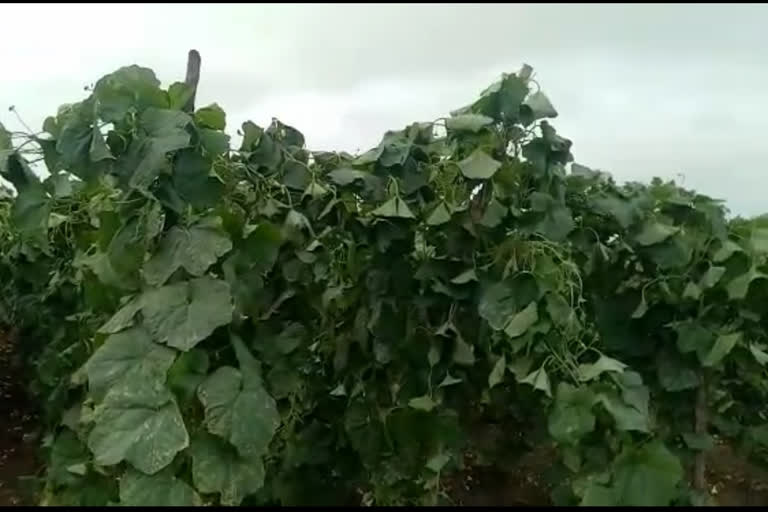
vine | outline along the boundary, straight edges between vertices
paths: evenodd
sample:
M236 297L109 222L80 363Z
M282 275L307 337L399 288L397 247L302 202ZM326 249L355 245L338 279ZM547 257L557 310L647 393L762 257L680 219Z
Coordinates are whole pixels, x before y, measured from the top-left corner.
M488 87L477 101L437 123L417 123L386 133L378 146L361 155L308 150L301 132L275 119L267 128L244 122L240 148L231 148L224 111L216 104L185 112L195 90L180 82L164 90L151 70L130 65L100 79L87 98L46 119L41 133L13 137L0 125L0 172L16 191L0 191L0 275L3 285L2 321L23 328L48 433L44 444L48 465L40 502L63 505L301 504L434 504L449 501L443 479L461 469L477 417L523 418L558 446L560 483L552 495L556 504L659 505L705 503L702 453L711 447L713 432L766 449L765 396L768 225L765 218L728 220L720 202L666 182L616 184L611 177L572 162L571 144L547 122L558 114L525 67ZM29 167L28 154L42 159L50 175L42 181ZM695 490L684 470L696 466Z

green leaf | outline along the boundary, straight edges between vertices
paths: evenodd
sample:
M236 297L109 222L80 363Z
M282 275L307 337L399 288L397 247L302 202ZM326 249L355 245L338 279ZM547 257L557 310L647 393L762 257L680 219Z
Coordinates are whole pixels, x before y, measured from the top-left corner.
M86 363L85 368L88 378L89 390L94 396L100 398L104 396L108 390L117 385L124 384L128 385L137 380L155 380L164 381L166 373L173 363L177 352L166 347L154 343L149 333L142 327L135 327L109 336L105 342L91 357Z
M582 382L587 382L595 379L605 372L623 372L627 365L615 359L610 358L602 354L599 359L594 363L580 365L577 370L579 378Z
M625 403L615 392L606 392L598 395L598 401L604 406L606 410L613 418L616 423L616 427L620 430L629 431L650 432L649 420L647 415L647 411L641 411L634 407Z
M528 113L526 121L529 123L544 118L555 118L558 114L545 94L539 91L537 91L527 97L522 106L528 109Z
M646 314L648 310L648 306L645 299L645 295L646 294L642 293L640 302L633 312L630 318L637 319L642 318Z
M442 201L432 212L426 221L428 225L432 226L436 226L444 224L451 220L451 213L446 203Z
M167 379L168 387L181 398L182 403L188 401L195 396L198 386L207 376L209 365L209 360L208 353L200 349L195 348L187 352L181 353L167 373Z
M481 149L476 149L470 156L458 163L459 169L464 176L470 179L474 179L483 180L491 178L501 166L501 163L489 156L486 152Z
M694 389L699 386L700 381L696 371L683 362L679 356L675 356L671 351L666 351L660 353L657 359L657 375L659 382L664 390L671 392L677 392L690 389Z
M215 157L228 154L230 138L226 133L204 128L199 130L200 142L206 156Z
M168 88L169 108L176 110L182 110L194 94L195 92L195 88L183 82L175 82Z
M134 65L121 68L99 80L94 87L94 96L97 101L99 115L105 122L119 122L131 111L140 112L149 107L168 108L168 98L160 88L160 83L151 69Z
M507 325L505 326L504 331L507 335L513 338L523 335L531 327L538 321L538 314L536 301L529 304L522 310L513 316Z
M653 441L638 449L628 448L615 460L613 486L620 505L633 506L667 506L677 495L676 487L683 477L683 469L679 460L659 441Z
M702 294L702 290L699 286L692 282L688 282L683 292L682 297L685 299L698 300Z
M493 119L487 116L475 114L463 114L446 119L446 129L454 131L466 131L475 133L487 126L495 122Z
M571 445L576 445L580 439L594 430L595 424L595 417L591 410L596 398L588 388L575 388L565 382L558 385L554 407L548 418L548 430L551 436L558 442Z
M437 405L430 396L426 395L410 399L408 404L411 408L428 412L432 411Z
M226 115L222 108L216 103L201 108L196 111L194 115L194 119L196 124L202 127L214 130L224 130L226 126Z
M255 371L244 368L241 362L241 371L228 366L221 367L208 377L198 388L198 397L205 410L205 425L208 431L228 441L237 448L239 454L244 457L256 457L265 454L280 423L280 419L274 399L268 394L259 375Z
M475 269L468 269L452 279L450 283L457 284L465 284L473 281L477 281L477 277L476 274Z
M456 378L447 373L443 380L438 384L438 388L446 387L449 386L457 384L463 382L461 378Z
M714 442L711 436L707 434L697 434L688 432L684 432L682 437L686 445L691 449L697 451L711 451L714 447Z
M221 228L220 218L205 220L188 228L174 226L162 240L158 249L151 259L144 264L144 276L147 283L153 286L163 285L173 273L180 268L184 268L191 276L199 277L222 256L231 250L232 244L228 236Z
M733 348L742 338L742 333L738 332L719 336L715 341L714 345L706 356L700 359L702 366L711 367L717 365Z
M731 300L738 300L746 298L751 284L754 281L758 279L768 279L768 275L767 275L752 268L748 272L733 279L726 285L726 289Z
M195 487L203 494L220 493L220 503L225 506L239 506L246 496L256 493L263 487L265 475L264 465L261 457L242 457L231 447L214 437L204 434L194 440L190 449L192 457L192 476Z
M696 351L701 351L710 347L714 340L713 334L699 323L694 321L679 324L674 328L677 332L677 346L680 352L684 354Z
M449 454L443 453L439 453L428 460L425 466L432 471L436 473L440 473L443 468L450 461L451 457Z
M767 346L760 344L750 343L749 348L756 361L761 365L764 366L768 363L768 353L765 352Z
M372 215L380 217L399 218L414 219L415 217L406 203L397 196L395 196L383 204L379 207L372 211Z
M488 386L490 390L495 386L503 381L505 370L506 372L506 359L503 354L497 361L489 375L488 380Z
M720 280L726 271L725 267L711 266L707 271L702 277L699 284L701 288L706 289L714 287Z
M649 246L661 243L669 238L678 232L679 228L662 224L658 222L648 221L643 226L640 231L635 237L635 241L642 246Z
M203 502L191 486L175 477L169 468L150 476L130 469L120 478L119 487L120 504L124 506L150 506L154 507L169 506L201 506Z
M88 447L93 452L95 463L104 466L110 466L126 461L141 472L150 475L155 474L170 464L178 453L189 445L189 438L181 415L173 397L165 387L162 380L152 379L142 379L121 382L121 384L110 389L102 403L95 409L94 416L95 425L88 436Z
M142 323L153 335L155 340L180 350L187 351L206 338L218 327L230 323L232 319L233 306L228 284L220 280L216 280L206 276L186 282L182 282L146 292L140 297L143 318Z
M549 377L543 366L532 372L523 379L518 382L522 383L529 384L536 389L544 392L548 397L552 397Z
M712 258L715 263L721 263L727 261L734 254L738 252L743 253L744 251L739 245L734 242L730 240L726 240L722 242L722 246L715 252Z

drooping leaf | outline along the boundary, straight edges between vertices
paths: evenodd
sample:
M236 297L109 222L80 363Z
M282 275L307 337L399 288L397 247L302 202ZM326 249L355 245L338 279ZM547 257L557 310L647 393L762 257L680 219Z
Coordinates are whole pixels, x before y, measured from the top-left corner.
M459 168L464 176L470 179L474 179L483 180L491 178L501 166L501 163L492 158L484 150L477 149L465 159L458 163Z
M580 365L578 371L579 379L583 382L587 382L595 379L605 372L623 372L627 365L617 360L601 354L600 358L594 363Z
M536 389L544 392L547 396L551 398L551 389L549 377L543 366L532 372L520 381L518 382L529 384Z
M467 131L475 133L479 131L483 128L493 123L493 119L487 116L475 114L463 114L446 119L446 126L448 130L459 131Z
M372 215L380 217L414 219L415 217L411 210L405 202L397 196L395 196L383 204L379 207L372 211Z

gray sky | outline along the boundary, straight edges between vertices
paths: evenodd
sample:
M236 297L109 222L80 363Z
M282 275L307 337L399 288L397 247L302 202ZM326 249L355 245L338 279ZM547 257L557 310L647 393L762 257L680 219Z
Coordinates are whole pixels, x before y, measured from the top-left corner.
M83 86L124 65L137 64L153 68L164 84L183 79L187 50L197 48L203 57L198 105L216 101L228 112L228 131L233 132L247 118L263 125L275 116L303 131L311 149L364 150L378 143L383 131L446 115L449 110L468 104L503 71L516 71L524 61L533 66L541 86L561 114L554 124L561 134L572 139L577 162L612 173L620 180L648 180L655 175L670 179L684 174L684 185L726 200L734 213L755 214L768 211L768 175L763 166L768 156L768 34L768 6L746 4L572 5L458 4L302 5L190 4L22 5L1 4L4 44L0 46L0 121L13 130L21 128L6 107L13 104L34 129L61 104L84 98Z

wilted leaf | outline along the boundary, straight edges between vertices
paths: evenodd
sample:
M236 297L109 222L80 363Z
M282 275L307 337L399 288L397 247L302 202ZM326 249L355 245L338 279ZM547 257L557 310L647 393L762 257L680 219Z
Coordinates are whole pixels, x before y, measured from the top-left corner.
M459 168L464 176L470 179L475 179L482 180L491 178L501 166L501 163L492 158L483 150L477 148L470 156L458 163Z
M579 379L583 382L587 382L595 379L600 376L603 372L615 372L622 373L627 366L623 363L615 359L613 359L602 354L599 359L594 363L580 365L578 369Z

